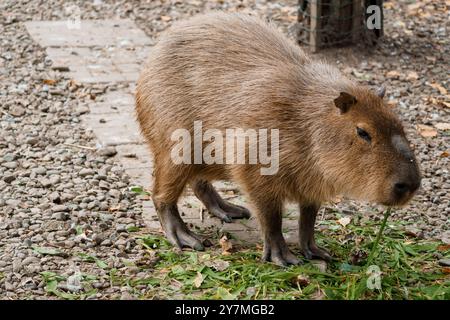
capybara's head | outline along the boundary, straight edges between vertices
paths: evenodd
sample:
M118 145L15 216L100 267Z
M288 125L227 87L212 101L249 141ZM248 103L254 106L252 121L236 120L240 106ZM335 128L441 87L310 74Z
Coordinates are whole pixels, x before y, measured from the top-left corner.
M402 124L383 99L384 93L384 87L375 92L363 87L355 87L339 93L330 104L334 104L333 112L327 119L329 127L322 131L321 138L327 141L325 144L319 143L321 166L330 183L337 186L337 191L351 198L370 201L389 206L400 206L406 204L420 187L421 177L418 165L415 156L405 135Z

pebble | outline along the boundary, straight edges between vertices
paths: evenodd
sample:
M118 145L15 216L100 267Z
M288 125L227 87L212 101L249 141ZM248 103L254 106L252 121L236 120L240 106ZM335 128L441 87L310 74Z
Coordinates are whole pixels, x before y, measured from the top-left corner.
M3 177L3 181L7 182L5 183L10 183L14 181L16 178L14 174L8 174Z
M10 108L9 112L12 116L19 117L23 116L24 115L26 111L23 107L16 105Z
M106 147L102 148L97 151L99 155L107 157L111 157L117 154L117 151L115 147L107 146L109 147Z
M439 260L439 265L443 266L450 267L450 259L446 258L447 259L443 259Z
M69 214L66 212L56 212L52 214L52 219L55 219L61 221L65 221L69 219Z
M91 176L89 175L94 175L95 172L92 169L84 168L81 171L80 169L79 175L82 177Z
M2 164L2 166L7 168L10 169L16 169L18 165L18 163L14 161L10 161L12 162L6 162Z

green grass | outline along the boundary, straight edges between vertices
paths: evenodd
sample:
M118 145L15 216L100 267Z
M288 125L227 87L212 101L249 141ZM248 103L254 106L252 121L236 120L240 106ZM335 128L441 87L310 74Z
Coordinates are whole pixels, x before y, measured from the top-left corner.
M106 263L96 257L79 253L80 258L107 272L111 286L127 287L134 296L143 299L173 299L177 298L194 299L391 299L450 299L450 269L438 265L438 259L450 258L450 246L434 241L420 240L404 233L405 224L384 220L385 228L382 236L377 239L382 223L372 221L363 223L359 216L354 216L351 223L344 227L336 222L341 216L337 212L335 220L320 221L317 227L322 231L316 232L318 244L334 253L335 260L328 264L326 272L321 272L313 262L305 261L303 265L284 268L260 261L261 249L255 245L236 247L232 255L222 255L218 244L204 252L185 251L181 252L175 250L162 236L146 235L132 232L151 262L137 266L149 276L139 278L125 274L123 270L134 265L127 262L121 270L109 269ZM82 279L83 289L80 293L67 293L58 289L58 283L67 279L53 273L46 273L41 275L47 285L46 289L48 293L63 299L83 299L97 292L90 286L91 276L84 274ZM291 249L299 255L296 246ZM211 241L218 243L218 236ZM43 254L49 254L46 250Z
M146 284L148 289L140 298L168 298L175 297L191 299L383 299L450 299L450 279L448 275L449 270L438 265L438 257L450 257L450 248L437 242L420 240L406 236L403 231L405 227L398 223L387 223L384 235L379 240L378 246L375 247L378 225L373 223L362 225L357 221L343 228L331 221L323 222L328 227L326 233L318 237L318 242L335 254L336 260L329 264L326 272L320 272L313 263L307 262L303 265L283 268L267 263L260 263L261 252L251 248L243 248L229 256L222 256L219 250L214 249L203 252L184 251L183 253L176 252L163 238L152 236L140 238L147 249L155 251L160 258L149 278L130 281L128 285ZM380 272L379 285L377 287L377 272ZM372 262L367 258L372 251ZM222 266L217 271L216 265Z

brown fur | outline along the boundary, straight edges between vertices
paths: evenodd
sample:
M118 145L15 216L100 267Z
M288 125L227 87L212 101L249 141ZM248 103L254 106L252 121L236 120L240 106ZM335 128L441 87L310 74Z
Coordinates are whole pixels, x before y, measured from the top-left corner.
M392 186L404 177L420 179L417 165L407 143L401 124L379 96L369 89L346 78L334 67L324 62L313 60L272 25L250 16L238 14L214 13L195 17L175 24L163 34L151 53L146 66L138 82L136 98L137 117L143 134L153 153L155 165L153 199L161 217L161 205L175 205L186 184L230 178L241 186L255 206L265 237L267 259L282 264L297 262L286 250L277 228L266 224L278 224L283 204L286 200L299 202L314 217L321 203L341 194L356 199L362 199L391 205L407 203L415 189L400 199L392 195ZM260 165L173 165L169 153L175 142L170 138L173 131L182 127L192 131L195 119L203 121L203 130L214 128L222 130L229 128L275 128L280 130L280 166L277 174L266 176L260 174ZM347 92L358 101L342 114L333 101L341 92ZM357 126L366 130L373 137L370 144L355 133ZM398 135L404 152L391 142L394 135ZM275 237L282 245L273 244L270 237ZM312 218L303 225L308 229ZM311 238L311 247L316 247ZM307 238L303 246L308 246Z

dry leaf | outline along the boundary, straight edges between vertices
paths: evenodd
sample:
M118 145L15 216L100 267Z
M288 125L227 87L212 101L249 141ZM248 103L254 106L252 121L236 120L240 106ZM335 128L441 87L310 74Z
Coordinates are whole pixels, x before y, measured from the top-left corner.
M449 251L450 249L450 244L445 244L447 245L442 245L438 246L437 250L438 249L440 251Z
M197 272L197 275L194 280L193 283L196 288L199 288L202 284L204 280L204 279L203 275L199 272Z
M351 221L352 220L348 217L342 217L344 218L340 218L339 220L336 221L345 228Z
M393 70L391 71L389 71L386 75L386 77L394 79L398 79L400 76L400 72Z
M442 131L449 130L450 130L450 123L446 123L442 122L440 123L436 123L434 126L439 130L444 130Z
M298 275L298 276L293 278L292 281L294 285L298 285L300 288L308 286L310 284L310 280L308 276L304 275Z
M438 101L438 104L444 106L448 108L450 108L450 102L442 101Z
M445 157L449 157L450 154L446 151L445 151L441 153L440 157L445 158Z
M171 20L172 18L169 16L164 15L160 17L162 21L167 22Z
M119 211L121 207L119 203L117 206L111 207L107 210L110 212L114 212Z
M227 237L228 236L223 236L219 241L219 243L221 247L222 251L222 255L230 255L233 247L231 242L230 241Z
M433 137L437 136L438 132L433 127L426 125L418 125L418 128L420 135L427 138L428 137Z
M56 84L56 80L50 79L45 79L44 78L43 83L48 85L52 85Z
M406 79L409 81L417 80L419 77L418 73L413 71L411 71L407 73L407 75Z
M450 267L443 267L442 270L442 272L446 274L450 274Z
M446 95L447 95L448 92L447 91L444 87L437 83L432 83L434 84L430 84L430 86L436 89L441 93L439 94Z
M229 263L230 262L219 259L215 259L217 260L209 261L205 261L205 265L216 270L220 272L225 270L229 267Z

